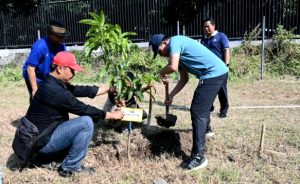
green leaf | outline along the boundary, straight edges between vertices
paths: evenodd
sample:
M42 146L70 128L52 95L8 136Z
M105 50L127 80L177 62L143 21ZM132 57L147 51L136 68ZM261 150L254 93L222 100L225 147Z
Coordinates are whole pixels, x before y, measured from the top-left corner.
M84 24L85 24L93 26L95 26L99 23L97 21L90 19L84 19L78 22Z
M98 16L98 14L94 12L89 12L89 15L93 17L91 18L95 18L93 19L97 22L99 22L100 18L100 16Z
M122 88L123 87L122 80L118 80L117 83L117 93L120 94L121 94Z
M143 102L144 100L144 96L142 92L140 91L135 91L134 93L137 98L138 98L140 102Z
M130 100L132 98L134 93L132 93L134 92L130 90L127 96L127 99Z
M105 21L105 16L103 11L101 11L100 14L99 21L99 25L102 26L104 25Z

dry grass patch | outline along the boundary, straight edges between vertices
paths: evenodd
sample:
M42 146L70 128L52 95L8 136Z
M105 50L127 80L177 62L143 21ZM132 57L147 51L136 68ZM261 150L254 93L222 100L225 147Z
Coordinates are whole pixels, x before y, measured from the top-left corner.
M127 159L127 148L128 132L119 133L108 127L97 124L95 130L95 135L89 149L87 157L84 161L85 166L95 166L96 172L93 176L78 174L71 178L61 178L56 171L43 168L26 169L22 172L17 171L19 161L13 153L11 145L18 120L25 114L28 106L28 95L24 84L13 84L2 87L0 103L1 110L0 127L0 143L1 149L0 162L4 175L4 183L125 183L153 183L157 181L165 181L169 183L300 183L300 171L300 108L239 109L232 107L249 106L300 105L300 81L293 79L283 80L267 79L269 80L233 83L229 82L229 91L231 108L227 119L218 119L217 114L219 107L218 101L215 102L215 110L212 114L212 126L216 135L207 141L206 155L209 161L208 167L199 171L187 172L178 167L182 160L190 154L192 145L191 122L188 108L190 104L194 90L198 82L194 80L190 81L183 91L174 99L174 103L169 112L178 116L177 125L169 129L157 127L154 117L149 128L136 124L131 137L130 155L132 160ZM153 117L157 114L161 114L166 109L162 105L164 98L164 93L162 84L157 84L156 102L153 111ZM266 125L265 146L265 151L262 157L258 156L261 127L264 123ZM101 96L94 99L81 99L85 102L102 108L107 96ZM147 100L141 106L148 109Z

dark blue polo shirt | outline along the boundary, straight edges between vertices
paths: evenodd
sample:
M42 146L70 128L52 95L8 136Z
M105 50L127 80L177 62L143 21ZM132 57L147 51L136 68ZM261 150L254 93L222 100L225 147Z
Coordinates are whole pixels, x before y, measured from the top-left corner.
M209 37L204 37L206 38L201 39L201 43L205 46L221 59L222 59L223 62L225 62L224 50L225 48L229 48L229 42L227 37L224 33L220 32L217 32L217 34L213 36Z
M54 57L58 52L62 51L66 51L66 47L64 44L60 44L57 48L53 50L51 42L49 37L47 36L35 42L31 49L31 51L28 57L23 66L23 77L27 80L28 80L28 76L27 69L28 66L36 67L36 80L38 84L43 80L50 71L50 68Z

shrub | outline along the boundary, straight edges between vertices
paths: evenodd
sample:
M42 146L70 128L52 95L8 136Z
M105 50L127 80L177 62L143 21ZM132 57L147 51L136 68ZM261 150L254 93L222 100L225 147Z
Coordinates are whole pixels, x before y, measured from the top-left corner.
M23 79L21 66L15 63L12 63L5 65L3 69L0 72L0 83L13 82L21 81Z
M290 31L285 30L282 25L278 25L277 29L276 30L276 34L272 37L272 41L266 45L265 55L266 57L266 65L269 73L273 75L287 75L285 74L300 76L300 46L296 44L293 40L293 38L297 38L297 36L292 33L294 29Z

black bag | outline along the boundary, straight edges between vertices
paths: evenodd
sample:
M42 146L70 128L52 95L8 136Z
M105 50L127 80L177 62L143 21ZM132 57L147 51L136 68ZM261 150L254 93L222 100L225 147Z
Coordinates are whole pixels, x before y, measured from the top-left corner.
M34 152L36 147L36 143L39 135L39 131L37 127L25 117L22 117L16 131L12 146L13 149L15 153L25 166L29 163L32 156Z

